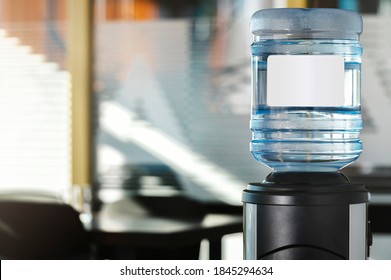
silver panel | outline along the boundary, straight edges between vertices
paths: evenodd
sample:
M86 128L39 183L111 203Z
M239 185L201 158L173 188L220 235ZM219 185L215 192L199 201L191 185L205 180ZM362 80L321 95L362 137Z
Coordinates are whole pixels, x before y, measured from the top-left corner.
M350 205L349 218L349 259L354 260L365 260L366 258L367 241L366 237L367 229L367 206L366 202L361 204L354 204Z
M244 225L244 244L243 249L244 247L244 259L249 260L257 260L257 204L253 204L245 203L244 206L245 210Z

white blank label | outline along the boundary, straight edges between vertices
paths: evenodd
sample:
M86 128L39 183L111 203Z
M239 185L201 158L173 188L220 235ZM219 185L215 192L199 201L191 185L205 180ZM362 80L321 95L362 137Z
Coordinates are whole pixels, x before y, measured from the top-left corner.
M267 61L267 105L272 106L344 106L344 60L342 56L332 55L270 55Z

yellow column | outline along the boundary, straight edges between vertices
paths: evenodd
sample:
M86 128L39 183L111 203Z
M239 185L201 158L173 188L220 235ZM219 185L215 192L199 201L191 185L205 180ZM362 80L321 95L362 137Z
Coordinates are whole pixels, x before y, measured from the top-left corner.
M71 74L72 79L71 124L71 147L72 153L71 158L72 172L71 181L72 185L81 187L90 186L92 182L92 150L93 146L92 131L92 89L92 73L91 69L92 55L92 16L93 0L68 0L68 18L69 22L68 31L68 68Z
M290 8L306 8L308 4L308 1L306 0L288 0L287 3L287 7Z

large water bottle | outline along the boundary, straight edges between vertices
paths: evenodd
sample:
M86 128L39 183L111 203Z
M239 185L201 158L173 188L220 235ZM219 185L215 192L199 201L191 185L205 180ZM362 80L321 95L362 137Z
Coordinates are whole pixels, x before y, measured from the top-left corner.
M258 161L278 171L288 171L329 172L336 171L356 160L362 152L362 144L359 138L359 133L362 127L361 108L361 64L362 48L359 42L359 37L362 31L362 20L359 14L347 10L331 9L270 9L256 12L251 19L251 28L254 35L254 41L252 45L253 85L252 113L251 126L253 137L251 144L251 152Z

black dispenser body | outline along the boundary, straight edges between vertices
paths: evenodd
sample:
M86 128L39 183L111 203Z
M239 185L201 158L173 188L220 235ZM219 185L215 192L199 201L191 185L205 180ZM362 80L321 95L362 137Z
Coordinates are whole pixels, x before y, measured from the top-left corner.
M369 254L370 236L367 218L367 206L369 199L369 193L362 184L351 184L345 175L339 172L277 172L269 174L264 183L251 183L243 193L244 213L244 259L280 259L301 260L316 259L320 260L349 259L366 259Z

